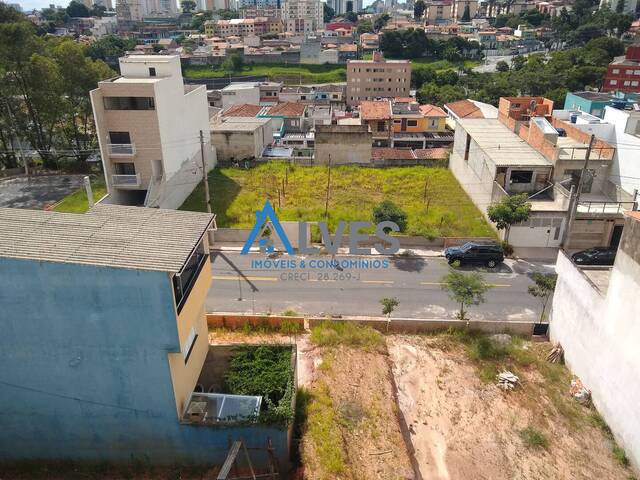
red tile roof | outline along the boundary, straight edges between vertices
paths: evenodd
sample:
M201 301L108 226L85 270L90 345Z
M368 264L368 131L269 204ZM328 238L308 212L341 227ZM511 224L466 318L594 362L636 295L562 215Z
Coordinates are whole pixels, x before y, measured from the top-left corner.
M428 104L420 105L419 109L423 116L428 117L445 117L448 115L441 108L434 105Z
M290 102L282 102L284 103L279 103L271 107L268 111L266 115L271 116L300 117L305 114L306 105L302 103Z
M484 116L479 108L469 100L465 99L466 100L460 100L452 103L444 104L448 109L453 112L460 118L484 118Z
M392 116L391 104L388 100L381 101L360 101L360 112L362 120L379 120L390 119Z
M378 160L398 160L415 159L412 150L408 148L372 148L372 158Z
M435 160L448 158L450 150L446 148L429 148L425 149L418 149L414 150L416 158L423 159L431 159Z
M223 112L223 116L228 117L254 117L264 108L258 105L248 104L239 104L231 107L227 110Z

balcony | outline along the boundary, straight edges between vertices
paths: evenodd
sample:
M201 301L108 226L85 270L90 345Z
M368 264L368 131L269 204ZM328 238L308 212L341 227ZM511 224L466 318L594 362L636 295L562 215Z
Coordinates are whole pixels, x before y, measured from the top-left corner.
M108 144L109 154L110 156L114 156L127 157L135 155L136 151L135 144L129 143L127 144Z
M133 188L141 186L141 180L139 172L138 174L114 174L111 178L111 182L114 187L125 188Z

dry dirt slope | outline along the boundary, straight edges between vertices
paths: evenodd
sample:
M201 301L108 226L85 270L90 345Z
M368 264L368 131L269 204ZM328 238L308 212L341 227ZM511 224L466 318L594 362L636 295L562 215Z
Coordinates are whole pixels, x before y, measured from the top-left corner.
M468 350L458 342L447 337L393 336L386 338L398 388L400 406L408 423L422 476L429 480L485 479L489 480L596 479L628 480L633 477L630 471L615 460L612 451L613 443L592 419L598 418L594 411L577 405L566 393L569 374L556 364L550 368L543 364L544 347L539 344L526 344L517 365L508 365L522 378L524 386L519 390L506 394L492 383L480 381L479 373L489 380L500 362L513 363L509 358L483 365L470 360ZM521 432L529 427L544 435L536 441L548 446L527 443Z

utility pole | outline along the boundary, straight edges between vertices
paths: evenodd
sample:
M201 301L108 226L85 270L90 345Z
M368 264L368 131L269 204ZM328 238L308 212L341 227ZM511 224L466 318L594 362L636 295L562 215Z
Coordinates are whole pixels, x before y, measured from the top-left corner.
M205 194L205 198L207 210L208 214L212 212L210 202L210 197L209 186L207 176L207 169L204 152L204 139L203 132L201 129L199 133L200 137L201 158L203 173L203 179Z
M93 207L94 205L94 201L93 196L92 189L89 176L84 176L83 180L87 197L89 208Z
M326 219L328 216L328 209L330 194L331 171L331 155L329 155L328 158L328 176L326 192L325 207L325 211L324 215Z
M573 225L576 215L581 193L587 172L588 163L589 161L595 139L595 135L592 134L585 155L585 159L577 187L572 196L572 200L569 205L567 226L563 236L562 246L566 247L568 243Z

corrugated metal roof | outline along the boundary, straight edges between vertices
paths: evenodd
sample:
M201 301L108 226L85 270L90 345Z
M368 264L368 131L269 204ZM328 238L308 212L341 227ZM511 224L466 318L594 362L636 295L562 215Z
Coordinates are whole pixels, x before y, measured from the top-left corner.
M170 272L175 273L179 272L204 233L209 227L214 218L212 214L114 205L97 205L85 214L63 213L20 209L0 208L0 257L14 258Z

